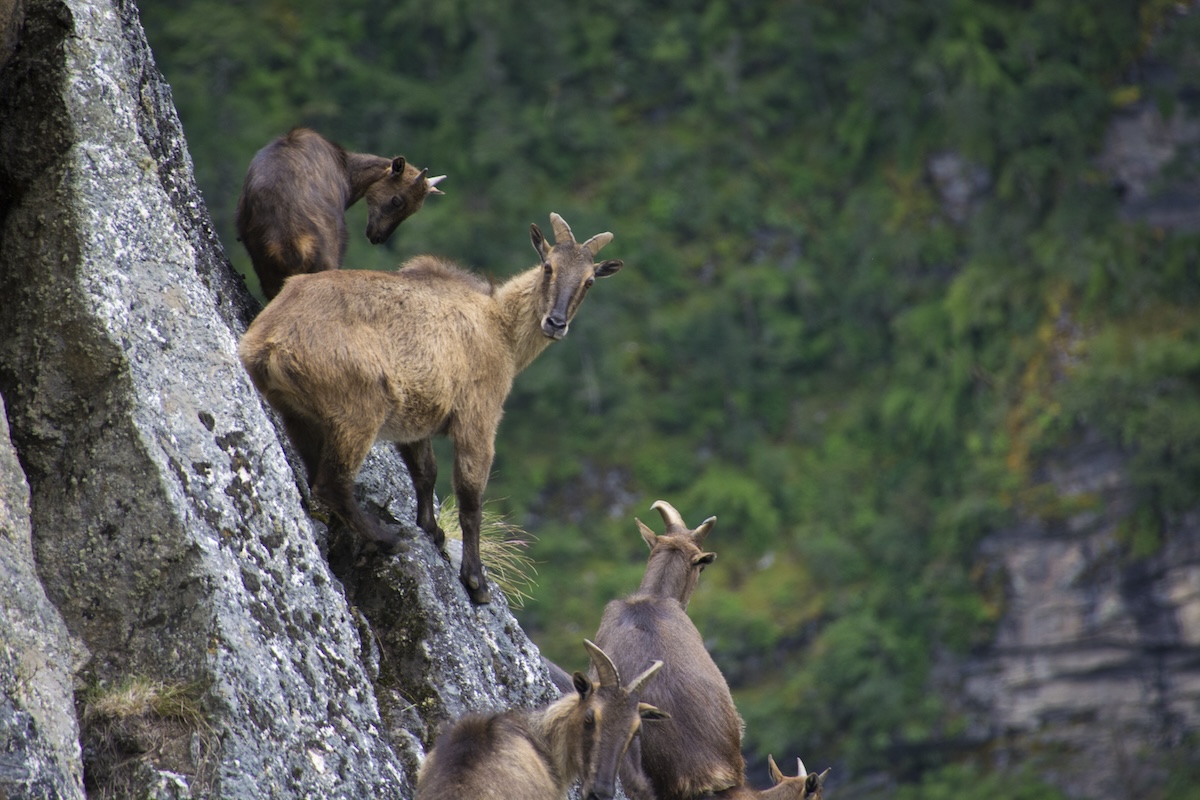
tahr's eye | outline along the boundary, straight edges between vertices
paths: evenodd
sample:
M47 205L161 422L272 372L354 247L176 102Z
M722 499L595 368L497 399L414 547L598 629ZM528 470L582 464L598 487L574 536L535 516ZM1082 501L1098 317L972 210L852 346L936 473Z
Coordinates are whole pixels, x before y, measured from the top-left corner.
M552 275L553 269L552 265L548 262L543 264L544 274L548 277Z
M391 200L391 207L398 208L404 205L404 198L399 195L394 195Z
M595 277L589 277L584 284L585 289L587 288L591 288L595 281Z
M594 710L590 709L585 712L584 723L588 726L593 726L595 723L595 715Z

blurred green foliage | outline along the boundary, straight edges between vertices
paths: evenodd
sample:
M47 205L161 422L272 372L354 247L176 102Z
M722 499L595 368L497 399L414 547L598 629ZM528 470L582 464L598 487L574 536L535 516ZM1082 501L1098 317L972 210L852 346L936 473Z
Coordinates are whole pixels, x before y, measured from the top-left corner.
M974 550L980 536L1031 510L1038 456L1092 428L1129 452L1142 506L1128 526L1132 557L1155 549L1165 518L1200 501L1200 294L1197 237L1119 222L1116 195L1094 162L1113 113L1144 96L1171 100L1135 66L1149 46L1172 62L1180 87L1200 83L1200 17L1164 0L900 0L888 2L614 0L550 5L522 0L158 1L141 13L185 125L200 184L234 263L250 273L231 221L243 171L257 148L296 124L310 125L354 150L397 155L449 176L443 189L382 248L366 244L362 209L352 209L348 268L388 268L417 251L445 254L501 278L533 263L527 225L560 211L579 234L616 233L604 256L624 258L626 269L597 286L566 338L520 376L507 405L489 497L537 537L538 587L520 619L549 656L576 668L579 639L595 631L604 602L636 588L646 552L630 517L665 497L692 523L719 516L710 544L721 556L703 579L690 610L735 689L750 751L911 775L935 768L898 797L1054 797L1030 777L976 779L946 762L966 724L929 683L935 652L965 653L988 640L1003 603ZM942 193L960 189L961 214Z
M1064 800L1064 795L1052 787L1038 780L1030 769L1025 768L1012 771L983 774L976 768L964 765L951 765L925 775L919 785L901 786L895 795L895 800L958 800L965 797L989 798L989 800Z

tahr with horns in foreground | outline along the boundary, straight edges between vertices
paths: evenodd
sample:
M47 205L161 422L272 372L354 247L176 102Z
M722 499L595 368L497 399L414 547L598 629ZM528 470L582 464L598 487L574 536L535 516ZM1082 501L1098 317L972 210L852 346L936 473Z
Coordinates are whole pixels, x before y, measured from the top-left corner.
M653 706L639 701L639 694L663 664L657 660L624 687L610 658L592 642L585 640L597 678L595 683L582 673L574 673L574 691L539 709L468 715L443 732L422 764L418 777L416 800L562 800L572 782L579 779L584 800L608 800L614 796L618 766L631 741L637 737L643 721L658 721L668 717Z

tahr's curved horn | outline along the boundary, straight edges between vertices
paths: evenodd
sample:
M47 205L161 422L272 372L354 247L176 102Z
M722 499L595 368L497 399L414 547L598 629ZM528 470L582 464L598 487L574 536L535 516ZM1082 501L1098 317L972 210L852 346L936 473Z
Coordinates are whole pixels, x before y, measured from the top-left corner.
M694 538L698 544L704 541L717 519L715 516L709 516L694 532Z
M627 692L632 693L641 689L658 671L663 665L662 660L656 660L648 668L633 679L627 688Z
M678 511L669 503L663 500L657 500L651 507L652 510L658 510L664 521L669 533L674 528L681 528L686 530L686 525Z
M588 239L581 247L590 251L593 257L605 246L612 241L614 235L610 232L604 232L595 235Z
M551 212L550 217L555 236L555 242L560 245L566 243L574 243L575 241L573 234L570 227L564 219L557 213Z
M608 689L614 689L620 687L620 679L618 671L612 661L602 649L590 640L584 638L584 644L590 654L591 660L596 669L600 685Z

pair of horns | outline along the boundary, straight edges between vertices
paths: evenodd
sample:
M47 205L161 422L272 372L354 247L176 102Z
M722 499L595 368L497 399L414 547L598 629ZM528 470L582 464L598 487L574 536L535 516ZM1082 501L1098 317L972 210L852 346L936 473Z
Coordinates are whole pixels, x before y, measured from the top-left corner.
M599 681L601 687L610 687L614 690L621 689L621 680L618 672L612 661L602 649L590 640L584 638L584 644L590 655L592 663L596 668ZM634 678L624 690L628 693L632 693L640 690L646 683L663 665L661 659L653 662L651 666Z
M436 186L448 176L442 175L431 178L428 177L428 168L423 168L418 176L424 178L429 192L435 194L445 194L440 190ZM392 160L391 169L392 173L403 173L406 167L407 162L404 156L397 156Z
M773 756L769 754L768 759L769 771L773 781L777 784L782 782L786 778L773 759ZM797 778L802 779L809 777L809 775L802 760L798 756L797 761L798 769ZM824 772L812 776L816 781L818 786L823 784L825 777L829 774L830 770L828 767Z
M557 245L576 242L569 225L558 213L551 212L550 217ZM606 245L613 239L613 235L610 231L594 235L580 246L590 252L593 257Z
M694 531L688 528L678 511L669 503L663 500L658 500L651 506L651 510L658 510L666 526L666 534L691 534L698 545L704 541L716 521L716 516L710 516ZM638 524L645 532L650 531L640 520L636 520Z

